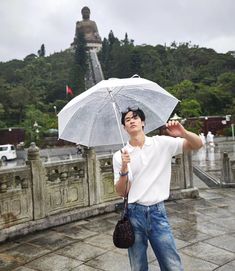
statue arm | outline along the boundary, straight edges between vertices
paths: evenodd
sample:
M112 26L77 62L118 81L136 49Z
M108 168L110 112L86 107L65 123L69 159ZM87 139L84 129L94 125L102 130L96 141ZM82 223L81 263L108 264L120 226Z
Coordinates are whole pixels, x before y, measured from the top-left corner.
M78 20L76 23L75 34L76 38L78 35L80 26L80 22Z
M96 33L97 32L98 34L98 29L96 23L94 23L94 28Z

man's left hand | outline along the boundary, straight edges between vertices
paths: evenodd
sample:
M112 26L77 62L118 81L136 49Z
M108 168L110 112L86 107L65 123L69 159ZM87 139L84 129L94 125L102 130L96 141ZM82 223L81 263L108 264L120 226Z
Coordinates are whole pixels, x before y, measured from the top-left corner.
M188 151L191 150L195 150L199 149L203 145L201 140L199 136L187 130L177 121L169 121L166 125L166 129L169 135L175 137L179 137L184 138L183 149Z
M186 131L184 127L177 121L169 121L166 125L166 129L168 134L171 136L176 137L185 137Z

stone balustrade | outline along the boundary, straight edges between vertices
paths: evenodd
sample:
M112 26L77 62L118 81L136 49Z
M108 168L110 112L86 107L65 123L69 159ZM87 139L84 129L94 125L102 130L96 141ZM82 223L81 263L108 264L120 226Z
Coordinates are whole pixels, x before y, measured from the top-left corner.
M228 153L224 152L223 154L222 161L222 174L220 182L220 185L223 187L235 187L235 160L231 160L229 157Z
M1 169L0 174L0 242L15 236L24 235L33 231L40 230L103 213L114 211L116 204L122 201L115 191L113 183L112 154L97 156L94 149L86 149L83 157L70 160L46 163L41 160L39 154L39 149L33 142L28 150L28 159L26 165L12 169ZM193 187L192 178L192 167L190 157L192 156L188 155L179 155L172 160L172 174L170 199L175 199L187 197L198 197L198 190Z

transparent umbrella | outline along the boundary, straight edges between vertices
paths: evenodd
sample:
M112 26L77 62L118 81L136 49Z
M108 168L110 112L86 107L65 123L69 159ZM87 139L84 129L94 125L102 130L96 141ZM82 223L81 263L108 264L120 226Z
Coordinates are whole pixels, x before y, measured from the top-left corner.
M123 79L113 79L103 80L94 86L71 100L58 114L59 132L59 138L68 141L81 144L90 147L120 144L126 142L128 136L122 126L120 121L121 117L121 112L125 111L128 107L138 107L142 109L146 115L145 128L145 134L165 124L169 118L179 100L173 96L156 83L149 80L137 77Z

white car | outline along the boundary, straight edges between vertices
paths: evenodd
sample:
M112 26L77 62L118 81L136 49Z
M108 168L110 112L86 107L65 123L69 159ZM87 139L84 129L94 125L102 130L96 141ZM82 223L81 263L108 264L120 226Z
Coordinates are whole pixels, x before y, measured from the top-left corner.
M0 145L0 159L4 161L15 159L17 158L15 146L10 144L5 144L7 145Z

